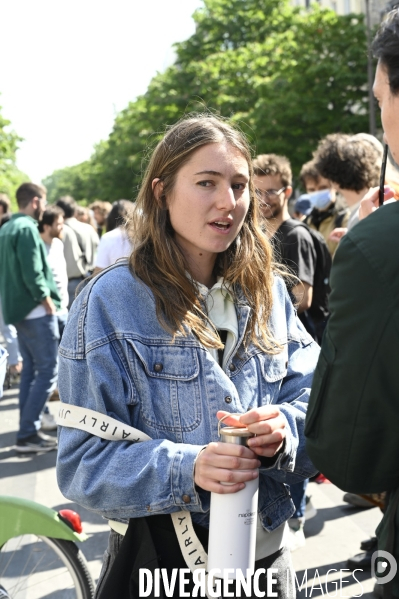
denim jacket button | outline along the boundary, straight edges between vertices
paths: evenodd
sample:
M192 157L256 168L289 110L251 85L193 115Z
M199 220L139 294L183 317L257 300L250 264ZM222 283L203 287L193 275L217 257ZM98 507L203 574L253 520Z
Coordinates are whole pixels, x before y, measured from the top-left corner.
M232 398L230 396L226 396L225 398L225 402L229 404L232 402Z
M158 373L162 371L163 369L163 364L158 362L154 364L154 371Z
M182 498L183 502L187 504L191 502L191 497L188 495L186 494L182 496Z
M229 370L232 372L236 370L236 367L232 362L229 366Z
M266 518L266 524L269 526L273 525L272 524L272 520L269 516L267 517Z

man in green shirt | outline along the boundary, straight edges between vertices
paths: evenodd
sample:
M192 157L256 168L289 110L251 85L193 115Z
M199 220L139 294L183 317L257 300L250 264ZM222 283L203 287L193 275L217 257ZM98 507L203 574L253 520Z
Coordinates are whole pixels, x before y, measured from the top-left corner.
M0 294L4 319L7 324L14 324L17 330L20 349L23 360L19 397L20 419L20 427L17 436L16 451L21 452L37 452L48 451L56 448L56 440L39 432L41 412L56 383L57 373L58 327L56 311L60 304L60 298L46 256L46 250L38 232L37 223L43 213L46 203L46 194L43 188L32 183L24 183L17 189L16 196L19 210L0 230Z

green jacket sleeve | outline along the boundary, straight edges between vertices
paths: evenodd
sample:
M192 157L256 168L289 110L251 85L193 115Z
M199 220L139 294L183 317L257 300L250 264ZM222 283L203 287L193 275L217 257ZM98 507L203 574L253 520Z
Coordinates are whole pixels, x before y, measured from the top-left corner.
M28 228L24 228L19 232L16 244L16 252L21 269L22 276L25 284L29 290L33 298L39 305L46 297L50 296L50 291L44 275L43 254L40 245L42 243L41 239L36 237L35 232Z

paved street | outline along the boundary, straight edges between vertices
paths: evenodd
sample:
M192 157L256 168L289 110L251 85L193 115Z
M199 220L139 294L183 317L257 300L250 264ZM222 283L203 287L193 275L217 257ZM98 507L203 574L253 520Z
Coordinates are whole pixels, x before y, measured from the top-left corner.
M343 493L333 485L310 483L308 490L318 514L306 524L307 545L293 553L293 559L300 584L307 569L307 582L298 596L301 598L327 596L348 597L362 596L371 599L372 595L373 582L367 572L361 576L357 573L356 578L361 581L362 587L355 580L347 570L340 575L340 569L345 569L347 558L359 552L359 542L371 537L380 519L379 509L359 510L348 506L342 502ZM34 500L57 510L73 506L81 515L85 531L90 537L81 547L88 561L94 579L98 578L102 556L107 540L107 525L101 518L65 499L57 487L55 472L56 453L52 452L32 457L18 456L13 449L18 416L18 390L15 386L6 392L0 404L0 494L17 496ZM324 576L329 569L338 570L329 574L329 583L327 590ZM58 403L51 403L50 408L55 413ZM338 583L340 576L344 581L341 591Z

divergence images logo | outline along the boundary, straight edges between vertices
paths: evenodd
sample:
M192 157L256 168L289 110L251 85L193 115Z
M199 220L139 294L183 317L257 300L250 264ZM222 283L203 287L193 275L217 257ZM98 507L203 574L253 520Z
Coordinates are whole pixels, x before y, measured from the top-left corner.
M376 578L378 584L385 584L393 580L397 572L397 563L394 557L388 552L381 550L379 550L373 553L371 561L371 570L372 576Z

